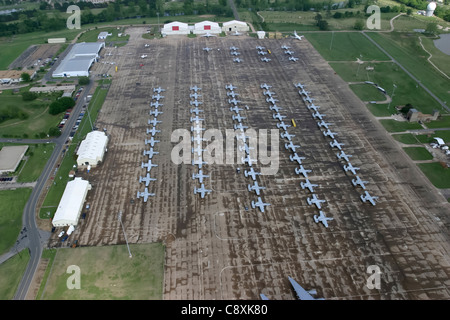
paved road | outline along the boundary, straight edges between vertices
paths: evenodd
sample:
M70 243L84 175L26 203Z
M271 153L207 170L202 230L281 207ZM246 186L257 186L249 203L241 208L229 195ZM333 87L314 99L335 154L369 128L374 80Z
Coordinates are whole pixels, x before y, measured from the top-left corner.
M361 33L387 56L395 63L407 74L415 81L428 93L446 110L450 113L450 107L449 107L432 92L426 87L415 77L404 67L396 60L385 50L375 41L364 32L366 31L361 31Z
M38 180L24 209L23 222L23 230L26 230L25 234L21 234L19 238L26 236L28 239L28 247L30 254L30 260L23 277L16 292L14 299L19 300L24 300L31 284L39 263L44 245L46 244L50 234L39 229L36 224L35 216L38 200L45 186L46 181L48 180L64 146L65 141L67 140L71 130L75 123L80 113L86 97L89 93L94 83L92 80L85 88L72 112L71 116L68 120L60 137L49 140L55 143L55 147L53 152ZM36 140L30 139L16 139L23 143L32 143ZM41 139L40 143L44 142Z

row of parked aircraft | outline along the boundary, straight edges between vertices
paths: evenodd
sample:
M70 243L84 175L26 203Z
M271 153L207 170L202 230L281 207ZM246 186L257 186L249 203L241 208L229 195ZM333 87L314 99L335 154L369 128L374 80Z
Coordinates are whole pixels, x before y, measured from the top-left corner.
M280 48L283 49L285 54L289 56L289 60L295 62L299 60L299 58L292 56L294 53L294 51L291 51L289 46L284 45Z
M199 117L199 114L205 112L197 107L203 103L197 99L203 96L198 92L202 89L196 86L190 86L190 90L194 92L190 94L190 98L195 99L192 101L190 101L190 105L196 108L190 108L191 117L190 118L190 122L192 123L191 130L195 135L191 139L194 144L194 146L191 151L195 156L192 164L198 166L198 173L192 173L192 180L198 179L200 184L200 188L194 187L194 194L200 194L202 200L205 196L205 195L210 193L213 190L206 189L204 185L204 178L208 178L210 176L204 174L202 169L202 165L207 163L202 160L202 155L203 151L205 151L202 147L202 143L205 139L201 136L201 132L205 130L202 126L202 122L204 119ZM195 113L195 117L191 116Z
M265 189L265 187L259 186L256 180L256 176L261 174L253 170L252 164L257 162L257 160L250 157L250 150L254 148L248 146L246 142L246 138L244 131L249 126L244 126L241 121L247 118L246 117L242 117L239 112L240 111L245 110L238 107L238 105L241 101L235 98L240 95L233 90L237 88L231 84L229 84L224 87L227 91L227 96L232 98L227 100L230 105L231 103L230 111L233 112L232 119L237 121L237 124L234 124L234 129L240 131L238 135L236 136L238 141L239 146L238 147L240 151L245 151L246 156L241 158L242 162L247 164L250 168L249 170L245 170L244 173L246 177L251 177L254 183L247 186L249 192L255 191L258 201L251 201L251 205L254 209L258 207L262 213L264 212L264 208L270 205L270 203L264 203L261 198L261 190ZM245 104L245 109L249 110L249 107Z
M157 132L161 132L161 130L156 130L157 124L163 122L158 120L157 119L157 115L164 113L158 110L159 106L160 107L164 105L159 101L165 97L160 94L166 90L158 86L158 87L153 88L152 100L156 100L149 105L156 108L154 110L150 110L150 115L154 115L153 119L148 119L148 124L153 126L151 129L147 128L146 133L152 136L150 139L145 139L145 145L151 145L149 150L144 149L143 156L148 156L148 162L141 162L141 168L146 168L147 172L146 176L139 176L139 183L145 183L145 188L143 192L137 191L137 197L138 199L142 197L145 203L147 201L149 196L155 196L155 194L148 191L148 188L151 181L156 181L157 179L150 176L151 169L159 165L152 163L153 156L160 153L153 150L156 143L160 142L159 140L155 140L154 136L155 136Z
M375 201L378 197L371 196L366 189L365 185L369 181L364 181L358 176L357 171L361 169L352 165L349 159L353 155L346 154L342 149L343 143L339 143L336 139L336 135L339 135L335 132L332 132L330 128L331 123L328 123L324 121L325 114L319 113L320 106L314 104L313 101L314 99L309 96L310 92L305 90L305 86L300 83L296 83L298 84L294 84L297 89L299 89L298 93L301 96L307 107L311 112L313 117L317 122L319 129L321 129L322 133L325 137L328 137L333 140L329 143L331 148L336 148L340 151L336 155L339 160L343 160L345 163L343 166L345 172L350 172L356 177L351 181L354 187L360 186L365 192L359 198L364 202L369 201L373 205L377 204ZM322 132L322 128L324 129Z
M239 63L243 61L243 60L236 56L240 55L240 52L238 52L239 48L234 46L231 46L230 49L230 54L233 56L235 56L235 58L233 58L233 61L237 63Z
M284 120L285 116L280 114L281 107L276 104L279 100L274 97L275 93L270 90L271 86L265 83L260 85L260 88L263 89L263 93L266 98L266 102L270 103L269 109L273 111L273 119L278 120L277 127L284 130L280 135L282 139L286 139L285 148L287 150L291 150L293 154L291 154L289 158L291 162L296 162L300 166L295 169L295 173L304 177L306 181L300 183L301 189L308 189L311 193L311 197L306 198L309 205L315 205L319 211L319 215L314 215L314 219L315 223L322 222L326 228L328 226L328 222L334 218L327 218L322 210L322 203L327 201L318 198L314 190L318 185L310 182L308 175L312 170L305 169L302 162L305 158L298 155L297 150L300 146L294 144L292 138L296 136L289 133L287 129L292 126L285 123Z
M258 46L256 48L258 51L258 55L264 56L263 57L259 59L263 62L270 62L271 60L271 59L266 57L265 55L266 55L271 52L269 50L265 51L264 52L265 48L266 47Z

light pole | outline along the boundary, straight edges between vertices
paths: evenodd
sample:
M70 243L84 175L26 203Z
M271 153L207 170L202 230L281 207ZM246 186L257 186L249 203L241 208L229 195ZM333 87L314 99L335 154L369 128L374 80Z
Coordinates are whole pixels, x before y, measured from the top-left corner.
M394 82L393 87L393 89L391 97L391 100L388 105L388 110L390 107L390 105L393 99L394 95L395 89L397 87Z
M158 32L160 32L160 27L159 16L159 12L157 12L158 24Z
M123 226L122 219L122 211L119 211L118 218L119 222L120 221L124 235L125 239L129 254L129 258L132 258L132 256L128 243L125 231Z

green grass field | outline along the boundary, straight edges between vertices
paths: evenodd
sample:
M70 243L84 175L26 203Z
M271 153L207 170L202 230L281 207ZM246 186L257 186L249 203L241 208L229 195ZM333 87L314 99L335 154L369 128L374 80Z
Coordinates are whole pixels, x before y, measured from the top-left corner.
M22 218L23 212L26 202L27 202L32 190L29 188L21 188L13 190L0 190L0 255L8 251L14 244L22 227Z
M113 300L117 299L126 300L161 300L163 291L164 266L164 256L165 248L160 242L150 244L130 244L130 250L133 258L129 258L128 250L126 245L121 245L97 247L80 247L72 249L58 249L53 264L47 267L51 269L46 281L41 284L41 294L36 298L43 300ZM72 273L67 273L67 269L71 264L80 267L80 289L68 289L67 282Z
M351 82L371 81L377 84L386 90L390 97L394 92L394 97L388 110L388 104L382 105L369 105L369 108L375 116L386 116L397 113L394 106L401 105L405 105L410 102L415 108L424 113L431 113L435 109L442 110L442 108L433 98L401 69L395 64L391 62L371 63L365 63L360 66L358 71L358 64L351 62L336 62L329 65L342 77L344 81ZM367 71L365 66L370 66L374 67L374 71ZM361 98L359 92L354 92ZM397 86L394 91L393 83ZM368 88L366 90L373 90Z
M388 132L401 132L409 130L417 129L421 129L422 127L417 123L402 122L394 120L386 119L382 119L384 120L380 120L380 122L385 128Z
M432 160L433 158L432 154L427 151L424 147L406 147L402 149L410 156L412 160Z
M443 130L435 131L435 133L430 135L417 135L417 140L418 140L422 143L428 143L435 142L434 137L438 137L443 139L447 144L450 143L450 129L448 130Z
M405 134L393 134L392 137L396 140L402 143L407 144L418 144L419 142L414 135L410 134L411 133L407 133Z
M441 164L437 162L432 163L421 163L417 164L424 173L436 188L450 188L450 168L444 168Z
M50 115L48 112L48 106L52 101L56 100L57 94L52 94L48 95L40 94L38 98L32 101L23 101L22 96L22 92L26 92L30 89L27 87L20 89L19 93L13 93L12 90L3 90L0 96L0 110L12 107L18 109L28 116L26 119L15 118L4 121L0 123L0 137L29 138L38 138L40 134L45 134L45 138L49 129L58 125L62 118L62 115Z
M380 61L387 61L391 60L372 43L360 33L356 32L327 32L325 33L305 33L305 36L318 51L325 60L330 61L354 61L358 58L364 61L369 61L373 60Z
M13 299L19 284L25 271L29 261L30 257L28 250L23 250L18 254L17 254L6 261L0 265L0 300L11 300Z
M430 90L443 101L450 101L450 93L449 89L450 81L432 67L426 60L428 56L423 50L418 42L416 34L409 34L394 32L390 33L366 33L369 36L379 44L392 56L427 87ZM446 60L448 65L450 59L448 57Z
M350 87L355 94L363 101L383 101L386 99L385 97L375 86L367 84L351 84Z

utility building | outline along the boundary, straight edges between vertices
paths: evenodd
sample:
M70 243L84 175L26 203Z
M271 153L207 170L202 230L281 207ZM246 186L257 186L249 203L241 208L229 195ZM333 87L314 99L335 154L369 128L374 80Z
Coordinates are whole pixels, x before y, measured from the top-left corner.
M107 149L108 138L104 132L100 131L93 131L88 133L85 139L81 143L78 149L77 154L77 163L79 167L89 166L94 167L98 165L98 163L102 161L105 153Z
M203 22L195 23L194 28L194 34L204 34L208 33L213 34L219 34L223 31L222 30L218 23L209 21L201 21Z
M244 22L236 20L231 20L233 21L225 22L224 22L222 27L222 31L227 32L248 32L249 30L249 26Z
M190 33L190 30L188 24L180 22L175 21L164 25L163 30L162 28L161 32L163 36L172 35L186 35Z
M87 194L87 192L92 188L89 182L80 178L76 178L73 180L68 182L53 219L52 218L52 223L54 227L76 226L80 217Z

